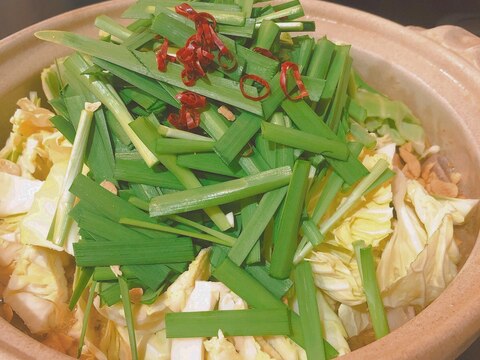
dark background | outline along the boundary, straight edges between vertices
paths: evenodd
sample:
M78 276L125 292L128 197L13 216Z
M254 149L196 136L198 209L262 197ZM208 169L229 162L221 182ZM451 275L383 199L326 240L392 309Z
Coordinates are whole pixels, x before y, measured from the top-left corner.
M333 0L332 2L352 7L376 14L404 25L414 25L429 28L440 25L449 24L461 26L480 36L480 0ZM42 20L75 8L99 2L98 0L0 0L0 39L5 37L23 28ZM480 339L470 347L458 360L475 360L480 359Z

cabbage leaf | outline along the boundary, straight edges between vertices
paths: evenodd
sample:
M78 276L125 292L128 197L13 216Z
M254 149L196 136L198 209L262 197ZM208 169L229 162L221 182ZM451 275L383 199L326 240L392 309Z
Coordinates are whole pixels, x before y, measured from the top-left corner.
M69 322L70 314L67 303L68 299L68 290L63 261L67 264L69 260L52 250L33 246L23 246L16 261L14 269L4 293L4 299L21 318L33 334L43 334L65 326Z
M457 272L457 264L459 260L459 252L453 236L454 225L463 223L465 218L478 201L469 199L443 200L437 200L426 191L421 184L414 180L407 180L402 173L398 171L394 183L394 204L397 214L397 222L392 238L385 248L377 269L377 276L385 305L394 308L403 306L414 305L425 307L437 297L453 279Z

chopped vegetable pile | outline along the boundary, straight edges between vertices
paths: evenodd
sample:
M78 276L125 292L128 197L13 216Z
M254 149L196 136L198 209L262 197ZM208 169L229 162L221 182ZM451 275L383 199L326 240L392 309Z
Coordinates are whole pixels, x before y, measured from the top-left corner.
M19 101L10 136L0 155L0 291L3 295L2 316L27 330L44 343L64 353L86 359L186 359L251 360L330 359L349 352L360 343L385 336L431 303L456 276L459 253L453 231L479 201L465 198L459 188L461 176L446 166L437 146L429 146L420 122L403 103L388 99L365 83L353 67L349 45L337 45L327 39L295 34L315 30L315 22L299 20L304 14L299 0L272 5L251 0L194 1L186 3L176 0L138 0L122 14L131 21L127 27L102 14L94 23L101 31L98 39L61 31L40 31L36 37L74 49L69 57L58 59L41 74L45 94L54 113L42 107L36 93Z

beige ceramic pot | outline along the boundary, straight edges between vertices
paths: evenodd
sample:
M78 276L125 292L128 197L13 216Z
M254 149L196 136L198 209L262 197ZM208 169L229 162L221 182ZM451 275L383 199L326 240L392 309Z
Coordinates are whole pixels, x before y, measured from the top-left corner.
M480 39L458 28L444 27L430 30L410 29L362 12L329 3L311 0L304 0L305 11L309 18L317 22L317 36L327 35L331 40L353 44L354 65L370 84L392 97L406 102L423 122L431 142L440 144L445 154L464 176L464 190L471 197L479 197L480 138ZM480 243L474 246L478 233L478 216L474 215L469 225L458 232L462 237L462 269L443 294L414 319L382 339L343 357L349 359L453 359L469 346L480 334ZM96 15L105 13L116 18L132 0L121 0L102 3L65 14L38 24L0 41L0 140L5 140L9 128L8 119L14 110L16 99L27 95L29 90L39 90L39 75L42 68L50 64L54 58L66 54L67 50L58 46L41 42L32 37L35 31L46 29L60 29L92 34L96 32L92 25ZM67 359L67 357L51 350L25 335L0 319L0 359Z

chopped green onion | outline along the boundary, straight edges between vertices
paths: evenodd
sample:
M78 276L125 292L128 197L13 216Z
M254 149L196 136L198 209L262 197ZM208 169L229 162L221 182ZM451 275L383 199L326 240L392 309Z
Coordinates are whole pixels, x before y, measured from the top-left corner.
M302 238L302 241L305 239L315 246L323 242L324 238L323 234L321 233L320 232L316 225L312 220L308 219L308 220L303 221L301 228L304 238ZM299 247L303 247L306 243L306 242L301 242Z
M196 177L190 170L177 165L175 155L159 154L154 154L166 168L188 189L200 188L203 186ZM158 134L156 131L156 127L151 118L139 118L130 125L134 131L151 150L155 151L156 142L158 138ZM204 211L221 230L226 230L232 226L220 208L214 206L204 208Z
M215 146L216 146L215 142L209 141L197 140L158 138L156 144L156 152L162 154L178 154L193 153L212 152Z
M166 326L167 338L184 338L213 337L218 335L218 331L221 330L225 336L257 336L290 335L290 322L287 308L282 309L260 309L238 310L225 310L194 312L188 312L168 313L166 316Z
M69 230L70 224L68 214L72 207L76 197L68 191L75 177L80 173L84 163L84 158L88 140L93 113L100 105L99 103L95 104L86 103L85 108L81 113L79 123L63 183L60 198L57 207L53 229L52 242L63 247Z
M307 359L311 360L316 359L325 359L325 352L324 343L322 340L322 325L318 309L316 294L316 288L314 282L313 275L310 263L305 261L300 262L295 269L295 286L297 294L301 327L304 335L305 350L307 355Z
M134 242L143 240L147 237L143 234L120 224L105 217L99 214L86 209L82 201L71 211L70 215L78 224L80 228L87 231L92 235L97 235L109 241L122 241L127 242L132 241ZM172 238L172 236L166 233L162 234L158 233L157 237L168 238Z
M137 51L131 51L120 45L116 45L98 40L94 40L80 35L59 31L41 31L36 33L37 37L43 40L50 41L64 45L76 50L126 68L141 74L187 90L187 86L183 83L181 75L183 68L182 66L174 63L170 63L165 72L158 72L154 54ZM258 102L246 99L241 92L236 82L216 76L210 74L207 78L198 80L194 86L188 87L188 90L193 91L199 94L231 105L258 115L263 115L262 105ZM114 107L109 106L114 102L110 95L109 90L105 98L98 97L113 113L117 114ZM121 120L124 112L124 107L123 103L119 105L118 114ZM94 87L91 88L97 98L100 93L96 93ZM136 139L131 139L135 145Z
M285 279L289 277L292 267L292 262L297 245L299 225L304 205L304 201L308 186L308 176L310 172L310 162L302 160L297 160L294 167L291 181L287 193L285 202L280 217L280 225L277 233L279 237L276 239L271 259L270 274L276 278Z
M180 108L179 102L166 90L167 84L161 83L144 75L139 74L126 68L98 58L93 58L92 61L97 65L130 84L142 90L160 100L174 107Z
M261 22L255 41L255 44L251 47L253 48L257 47L265 49L270 50L273 45L277 39L280 33L280 29L273 20L266 20Z
M113 36L123 41L129 38L133 33L132 31L125 27L119 24L111 18L105 15L99 15L95 20L95 26L100 29Z
M149 185L172 189L181 190L186 189L171 172L159 169L158 166L149 167L142 161L116 159L114 176L116 180L126 181L132 183Z
M165 282L172 272L172 270L167 265L163 264L152 264L148 265L134 265L122 266L121 270L126 276L130 272L135 275L138 279L140 281L151 289L155 291L161 288L161 285Z
M287 308L285 304L264 287L248 273L243 269L237 266L223 253L221 249L214 248L214 253L212 254L211 261L213 268L212 275L245 301L254 308L265 309L280 309ZM296 313L289 311L292 333L288 336L300 346L304 346L304 338L299 317ZM325 344L325 351L329 360L339 354L329 343L324 340Z
M168 218L177 222L199 230L211 235L219 239L223 240L224 243L228 245L232 245L238 240L231 236L230 236L223 232L215 230L191 220L182 217L177 215L172 215Z
M226 182L178 192L171 194L163 195L152 199L150 203L150 216L161 216L202 209L206 207L224 204L252 196L270 191L288 184L291 174L291 169L289 166L270 170L255 175L251 175L240 179L231 180Z
M336 222L346 214L364 194L369 188L388 168L388 162L380 158L371 170L370 174L363 179L362 180L345 200L328 219L324 221L320 227L320 231L322 234L326 234ZM295 264L299 263L313 249L313 245L311 243L307 243L295 256L294 261Z
M335 49L335 44L329 41L325 36L317 41L308 68L307 72L307 76L323 79L326 77L330 63L330 61Z
M250 221L244 225L244 228L228 255L231 260L236 264L240 266L245 260L252 249L259 240L260 237L263 232L280 205L287 191L287 188L281 188L264 194L262 198L251 217Z
M77 354L77 358L80 358L84 344L84 340L87 330L88 323L92 306L94 299L97 285L97 281L93 281L90 290L87 302L83 313L82 328L81 333L79 338L79 342Z
M223 245L231 246L235 243L230 240L226 241L211 235L192 231L188 231L173 227L165 225L146 222L125 218L121 218L119 222L121 224L144 228L153 230L157 230L163 232L176 234L207 241Z
M134 325L134 319L131 306L129 295L129 288L126 280L121 276L117 279L120 287L121 298L123 305L129 340L131 351L132 360L138 360L137 346Z
M278 125L276 125L266 122L262 122L262 135L268 140L285 145L304 150L316 153L320 153L324 156L341 160L345 160L348 158L349 152L346 144L337 140L331 140L302 131Z
M242 150L248 142L260 128L262 121L260 117L244 112L243 112L228 129L216 143L214 148L219 157L227 164L230 164L234 159Z
M119 96L111 85L101 80L92 77L88 75L78 75L78 80L92 92L115 116L117 120L121 125L123 129L144 159L146 163L150 166L156 163L157 161L151 151L145 146L131 129L128 124L133 121L131 116L124 104L121 100ZM82 74L90 65L79 53L71 56L64 62L64 66L72 71L72 72Z
M187 131L180 130L175 128L168 127L163 125L159 125L157 129L159 134L165 137L170 138L190 140L207 141L213 142L214 140L208 137L200 135Z
M280 9L272 13L257 17L255 22L259 23L265 20L270 20L288 18L286 19L292 20L304 16L303 8L298 0L294 0L287 3L283 3L281 8L276 9Z
M223 162L218 155L210 153L200 153L198 154L185 154L177 156L177 164L180 166L195 170L228 176L232 177L239 178L243 177L247 175L243 169L238 166L234 161L228 165Z
M72 144L73 144L75 136L75 129L71 123L61 115L56 115L52 117L51 116L50 121L57 130L61 132L64 137Z
M242 199L240 202L241 206L241 210L240 212L242 227L245 229L248 225L251 219L255 216L255 212L258 207L255 197L247 199ZM246 259L246 264L255 264L261 262L261 254L260 241L256 241L253 246L248 255Z
M87 286L94 271L95 268L87 267L85 268L79 268L78 272L79 272L76 282L69 304L69 309L72 311L80 298L83 292Z
M245 266L245 271L250 274L253 278L259 282L277 298L280 299L289 291L293 284L293 282L289 279L280 280L274 278L269 275L270 269L270 265L268 262L263 265L249 265Z
M315 31L316 26L314 21L275 21L276 25L279 27L281 32L298 32L311 31ZM260 27L262 23L256 23L255 26L256 30Z
M133 243L129 242L116 242L110 241L106 242L90 241L81 240L73 245L77 266L100 266L123 265L153 264L172 263L190 261L194 258L193 246L190 238L176 238L174 239L147 239Z
M294 152L294 148L280 144L276 144L275 141L268 141L275 146L275 159L274 161L275 167L285 166L288 165L293 167L295 159ZM278 112L273 114L271 121L272 124L279 125L283 126L287 128L291 128L292 126L289 118L282 113Z
M121 299L120 288L118 283L104 282L100 282L99 285L99 294L101 301L102 305L106 304L107 306L111 306L118 303Z
M73 182L70 191L80 199L88 203L90 207L100 214L114 221L118 221L121 217L126 217L144 221L152 221L149 216L126 201L116 196L90 179L83 175L78 175Z
M375 262L371 245L367 247L363 241L357 241L353 243L357 261L360 272L365 295L367 300L368 308L373 328L377 339L387 335L390 332L388 322L385 311L380 292L376 275Z

